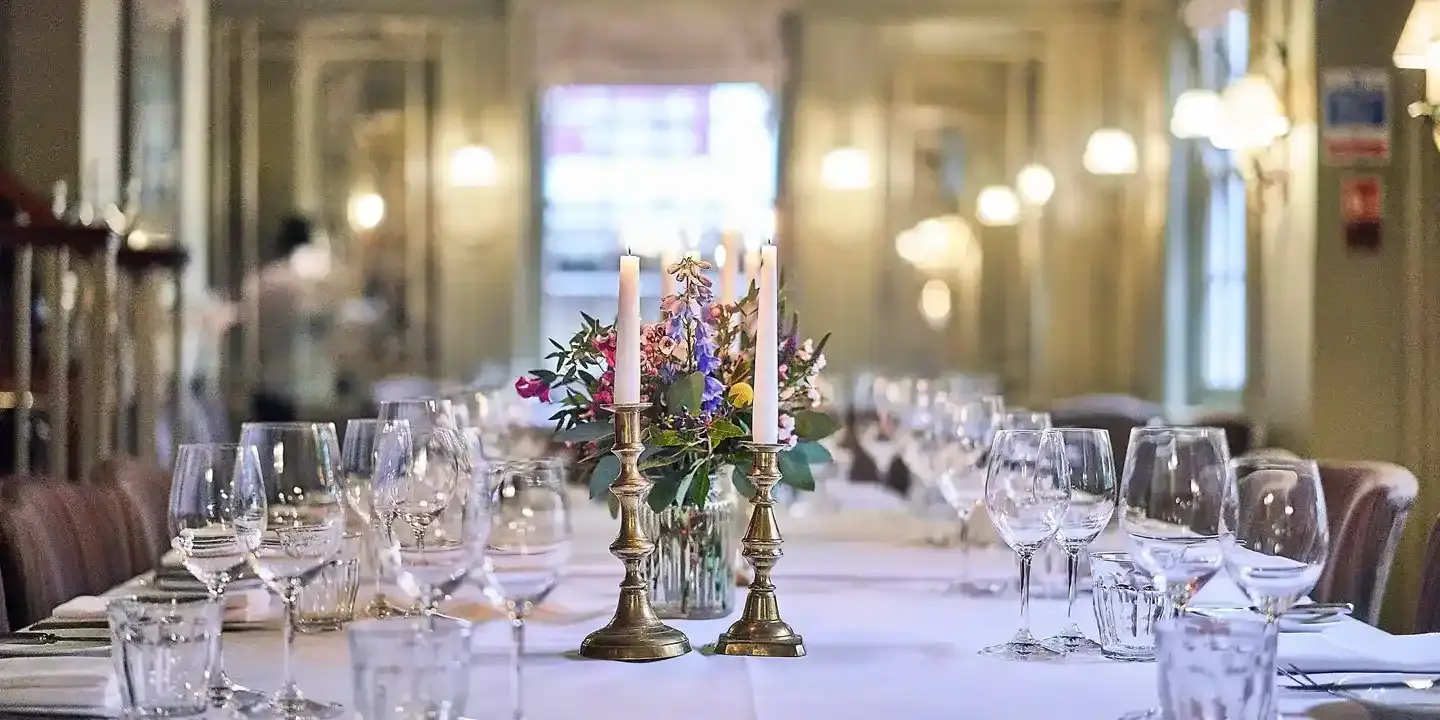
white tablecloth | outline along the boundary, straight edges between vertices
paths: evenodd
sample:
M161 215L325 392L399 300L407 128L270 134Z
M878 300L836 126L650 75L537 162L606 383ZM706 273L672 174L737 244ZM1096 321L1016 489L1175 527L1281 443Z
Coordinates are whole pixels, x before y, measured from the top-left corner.
M572 625L531 624L526 662L527 715L530 720L766 720L1083 719L1109 720L1156 703L1155 664L1128 664L1097 658L1072 658L1052 663L1018 663L980 657L976 650L1008 639L1018 624L1018 599L981 600L942 594L941 589L954 574L958 552L915 543L917 531L898 507L843 511L835 515L784 519L787 553L775 571L783 617L804 635L808 656L800 659L755 659L705 655L700 651L734 620L673 622L689 636L697 651L676 659L643 665L583 660L572 653L586 634L604 623L613 607L621 567L605 550L617 527L602 507L577 505L577 567L550 601L573 611L602 610L606 617ZM296 674L303 688L315 698L345 703L351 695L345 633L302 636L297 642ZM485 624L468 718L509 718L507 655L509 631L504 622ZM256 688L273 688L279 680L280 638L275 632L239 632L225 635L225 658L233 679ZM1282 711L1315 718L1365 718L1364 711L1315 694L1282 691ZM1032 602L1032 629L1041 638L1062 628L1065 603L1053 599ZM1352 620L1325 632L1362 646L1385 633ZM1013 558L997 549L978 554L975 572L1013 572ZM1076 612L1087 633L1095 631L1088 596L1082 596ZM1219 600L1236 589L1218 580L1201 596Z

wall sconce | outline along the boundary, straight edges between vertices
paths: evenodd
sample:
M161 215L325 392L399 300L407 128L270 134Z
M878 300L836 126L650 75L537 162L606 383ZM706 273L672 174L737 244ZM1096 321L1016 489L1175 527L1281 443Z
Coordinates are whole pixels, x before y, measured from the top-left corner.
M853 146L845 146L832 149L823 157L821 165L821 181L827 189L842 191L864 190L871 186L871 174L869 156L864 150Z
M917 269L928 272L943 272L961 267L966 256L980 253L979 243L970 225L962 218L953 214L922 220L913 227L898 234L895 241L897 254Z
M1032 207L1041 207L1048 203L1053 195L1056 188L1056 181L1054 175L1046 166L1036 163L1032 163L1025 166L1016 174L1016 187L1021 201L1025 204Z
M1094 131L1088 139L1082 160L1085 169L1092 174L1101 176L1132 175L1138 171L1138 150L1134 138L1125 130L1117 128L1101 128Z
M1199 139L1211 137L1218 129L1222 120L1222 102L1219 94L1209 89L1191 89L1185 91L1177 98L1170 121L1170 129L1173 136L1179 139Z
M1021 209L1019 196L1009 186L993 185L982 189L977 198L977 220L983 225L989 227L1002 227L1013 226L1019 223Z
M932 278L923 285L919 300L919 309L927 325L937 331L943 329L950 318L952 307L952 295L949 285L941 279Z
M1440 119L1440 0L1416 0L1405 23L1393 55L1393 61L1397 68L1425 71L1425 98L1408 105L1409 114L1414 118L1428 117L1433 120ZM1440 149L1440 124L1433 126L1432 133L1436 146Z
M1220 96L1221 104L1220 122L1210 136L1210 140L1217 148L1231 150L1255 150L1267 147L1289 132L1289 121L1282 109L1278 95L1269 80L1258 74L1248 74L1232 82Z
M462 188L490 187L496 184L498 174L496 157L490 148L483 145L472 144L456 149L450 158L449 177L452 186Z
M384 200L379 194L372 192L362 192L353 194L348 202L347 213L350 224L355 230L368 231L375 229L383 222L386 212L386 204Z

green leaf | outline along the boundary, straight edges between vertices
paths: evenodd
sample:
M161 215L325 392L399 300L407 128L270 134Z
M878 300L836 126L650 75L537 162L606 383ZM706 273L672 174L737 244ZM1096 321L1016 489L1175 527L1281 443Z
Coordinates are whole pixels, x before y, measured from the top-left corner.
M751 463L736 463L732 472L732 482L737 490L743 496L748 499L754 496L756 489L749 479L748 474L751 468Z
M531 374L546 384L552 384L554 380L558 377L556 373L552 371L544 369L536 369L531 371Z
M688 490L689 504L697 506L702 506L706 503L711 484L710 476L707 465L703 464L692 471L692 479ZM702 467L707 469L702 472L696 472Z
M727 439L744 436L747 433L730 420L721 418L714 421L711 426L710 433L711 442L717 445Z
M589 480L590 495L591 499L599 499L607 493L611 484L618 478L620 471L619 459L613 455L607 455L599 458Z
M650 436L648 445L652 445L656 447L678 447L687 445L688 443L680 434L678 431L672 429L660 430L652 430L650 432Z
M792 449L781 452L778 457L781 476L781 482L799 490L812 491L815 485L809 464L802 455Z
M802 439L812 441L819 440L829 436L838 430L840 426L839 421L822 412L811 410L802 410L794 413L795 423L795 434Z
M554 439L564 442L590 442L614 434L613 422L593 421L573 426L557 434Z
M607 496L607 505L611 518L614 519L618 518L620 509L619 499L612 494Z
M654 512L661 512L673 504L680 490L683 480L680 475L670 474L662 474L656 478L647 498L648 505Z
M699 372L688 374L677 378L674 383L667 388L665 396L667 409L673 413L682 411L689 412L698 412L701 408L705 376Z
M797 444L793 450L804 458L806 462L812 465L819 464L826 464L834 461L831 454L825 446L817 442L801 442Z

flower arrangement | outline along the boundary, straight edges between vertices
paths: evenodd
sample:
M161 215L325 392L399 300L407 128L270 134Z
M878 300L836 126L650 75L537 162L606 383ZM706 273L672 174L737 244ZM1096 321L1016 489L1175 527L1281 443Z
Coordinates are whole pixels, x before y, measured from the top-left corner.
M644 413L646 436L638 467L654 480L648 503L656 512L672 505L704 505L709 492L711 474L727 464L733 467L733 483L748 497L754 490L747 478L753 458L744 443L751 434L752 377L755 346L753 319L758 308L755 288L735 303L715 303L710 279L703 273L712 266L698 259L686 258L666 269L677 278L677 293L662 299L661 320L641 328L641 395L650 406ZM606 409L613 401L616 346L615 328L583 314L584 325L565 346L552 339L554 370L536 369L516 381L516 390L523 396L549 402L557 398L562 407L555 415L557 438L581 448L581 469L588 473L591 498L603 498L620 471L618 459L611 454L614 441L612 413ZM815 487L810 465L831 461L828 451L818 442L838 429L838 421L819 410L818 374L825 366L824 347L829 335L817 342L798 338L795 319L779 330L779 442L789 446L778 455L782 483L804 491Z

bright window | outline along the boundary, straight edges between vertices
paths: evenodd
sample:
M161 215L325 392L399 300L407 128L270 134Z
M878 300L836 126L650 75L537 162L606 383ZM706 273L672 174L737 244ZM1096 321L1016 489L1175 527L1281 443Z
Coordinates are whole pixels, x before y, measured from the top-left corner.
M614 317L618 258L628 241L679 242L681 237L705 258L712 259L722 232L769 214L775 200L776 136L771 94L756 83L693 86L565 86L548 89L542 101L542 178L543 228L541 269L542 307L542 338L568 338L579 326L581 311L606 321ZM657 316L659 290L658 257L643 262L642 305L646 317Z

